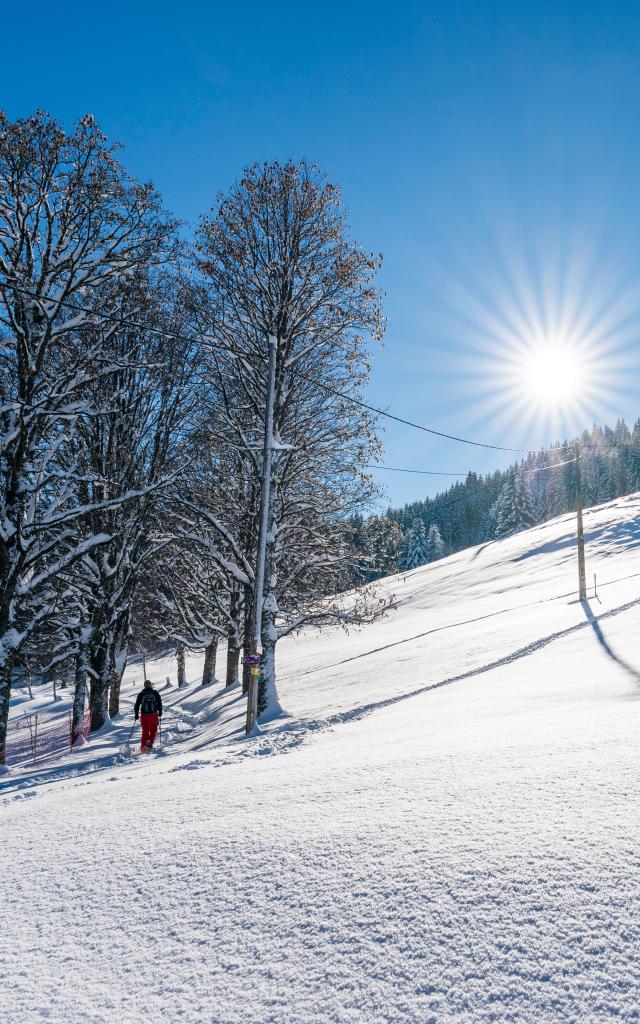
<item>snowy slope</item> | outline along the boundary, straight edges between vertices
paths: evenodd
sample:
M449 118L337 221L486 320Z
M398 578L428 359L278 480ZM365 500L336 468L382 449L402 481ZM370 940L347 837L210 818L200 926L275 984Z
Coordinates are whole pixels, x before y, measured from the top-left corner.
M640 718L640 497L636 495L590 511L585 518L589 578L598 573L598 599L577 603L573 517L567 516L506 541L481 546L385 583L397 606L386 619L349 637L340 631L294 638L281 645L281 698L292 717L272 724L255 741L241 739L242 703L233 692L169 689L166 756L123 761L116 752L124 721L58 766L13 772L0 788L5 885L0 936L0 1006L7 1020L33 1021L284 1022L588 1022L640 1020L638 737ZM158 661L149 673L158 682L173 672L171 662ZM142 675L134 665L124 691L130 702ZM188 674L196 683L199 665L193 660Z

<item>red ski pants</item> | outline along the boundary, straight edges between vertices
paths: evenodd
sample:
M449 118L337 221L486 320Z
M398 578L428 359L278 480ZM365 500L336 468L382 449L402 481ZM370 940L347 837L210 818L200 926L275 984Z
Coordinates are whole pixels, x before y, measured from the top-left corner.
M144 750L147 744L153 744L155 740L158 729L158 725L159 721L157 712L147 714L141 714L140 718L142 734L141 737L141 750Z

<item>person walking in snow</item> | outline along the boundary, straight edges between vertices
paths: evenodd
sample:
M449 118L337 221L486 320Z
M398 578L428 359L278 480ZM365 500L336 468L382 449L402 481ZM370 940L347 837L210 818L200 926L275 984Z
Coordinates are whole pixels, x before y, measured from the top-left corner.
M134 709L135 721L140 717L142 734L141 735L141 752L152 749L158 729L159 721L162 716L162 700L159 693L153 687L149 680L145 680L143 689L137 696Z

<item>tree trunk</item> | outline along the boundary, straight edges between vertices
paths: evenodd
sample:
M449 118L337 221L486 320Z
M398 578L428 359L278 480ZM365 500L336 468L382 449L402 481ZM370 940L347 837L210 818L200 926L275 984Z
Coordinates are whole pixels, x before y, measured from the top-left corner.
M5 750L10 702L11 684L13 665L12 659L9 658L0 665L0 766L5 765Z
M253 592L252 587L245 587L244 608L243 639L245 653L252 650L252 642ZM242 688L243 694L247 694L249 687L251 666L243 663L242 670Z
M258 696L258 717L266 722L282 714L282 709L278 699L276 684L275 654L277 639L276 623L278 612L278 607L275 590L277 579L278 557L279 550L276 511L278 504L278 486L274 479L271 489L269 511L269 527L267 532L265 586L261 625L261 635L262 653L260 661L260 674Z
M61 668L59 687L61 689L66 688L71 685L75 677L75 666L74 661L69 660L64 662Z
M176 648L177 672L177 682L178 688L185 687L187 684L185 662L185 643L179 642Z
M202 686L214 684L215 680L216 662L217 657L218 639L217 637L206 646L205 653L202 681Z
M86 644L81 643L78 650L75 661L75 686L73 706L72 745L79 738L83 731L86 696L87 668L87 660L88 652Z
M110 678L110 671L108 651L105 644L104 638L100 638L98 649L91 650L89 661L91 668L91 674L89 704L91 712L91 731L93 732L101 728L109 719L108 702Z
M240 647L232 644L233 638L230 635L228 643L226 673L226 687L234 686L238 684L239 680L239 671Z
M276 619L278 610L275 595L271 591L267 596L263 610L261 639L263 649L260 661L260 674L258 698L258 714L262 721L268 721L282 714L282 708L279 702L276 685L275 652L277 640Z
M227 635L226 687L238 685L239 680L239 664L241 644L242 604L239 591L235 589L231 592L230 605L230 623Z
M118 672L116 665L112 667L109 691L109 714L111 718L115 717L119 712L119 701L122 673Z
M111 717L115 717L119 712L119 701L121 685L128 655L128 616L125 629L119 633L123 638L117 648L117 653L114 659L114 663L112 667L109 703L109 713Z

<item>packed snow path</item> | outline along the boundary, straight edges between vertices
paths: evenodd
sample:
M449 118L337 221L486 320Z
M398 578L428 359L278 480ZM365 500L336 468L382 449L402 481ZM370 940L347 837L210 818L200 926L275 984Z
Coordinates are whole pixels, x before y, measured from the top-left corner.
M13 772L0 792L4 862L0 962L0 1007L6 1020L65 1022L295 1022L435 1022L591 1022L640 1020L640 917L640 812L638 808L640 696L640 557L637 496L596 510L587 517L589 572L598 571L600 600L574 601L575 569L569 517L507 541L467 552L389 582L399 607L385 621L354 636L305 637L289 642L283 653L283 701L293 715L248 743L229 734L240 725L238 701L219 693L217 714L203 698L204 720L162 756L123 762L44 785ZM199 720L194 691L189 714Z

